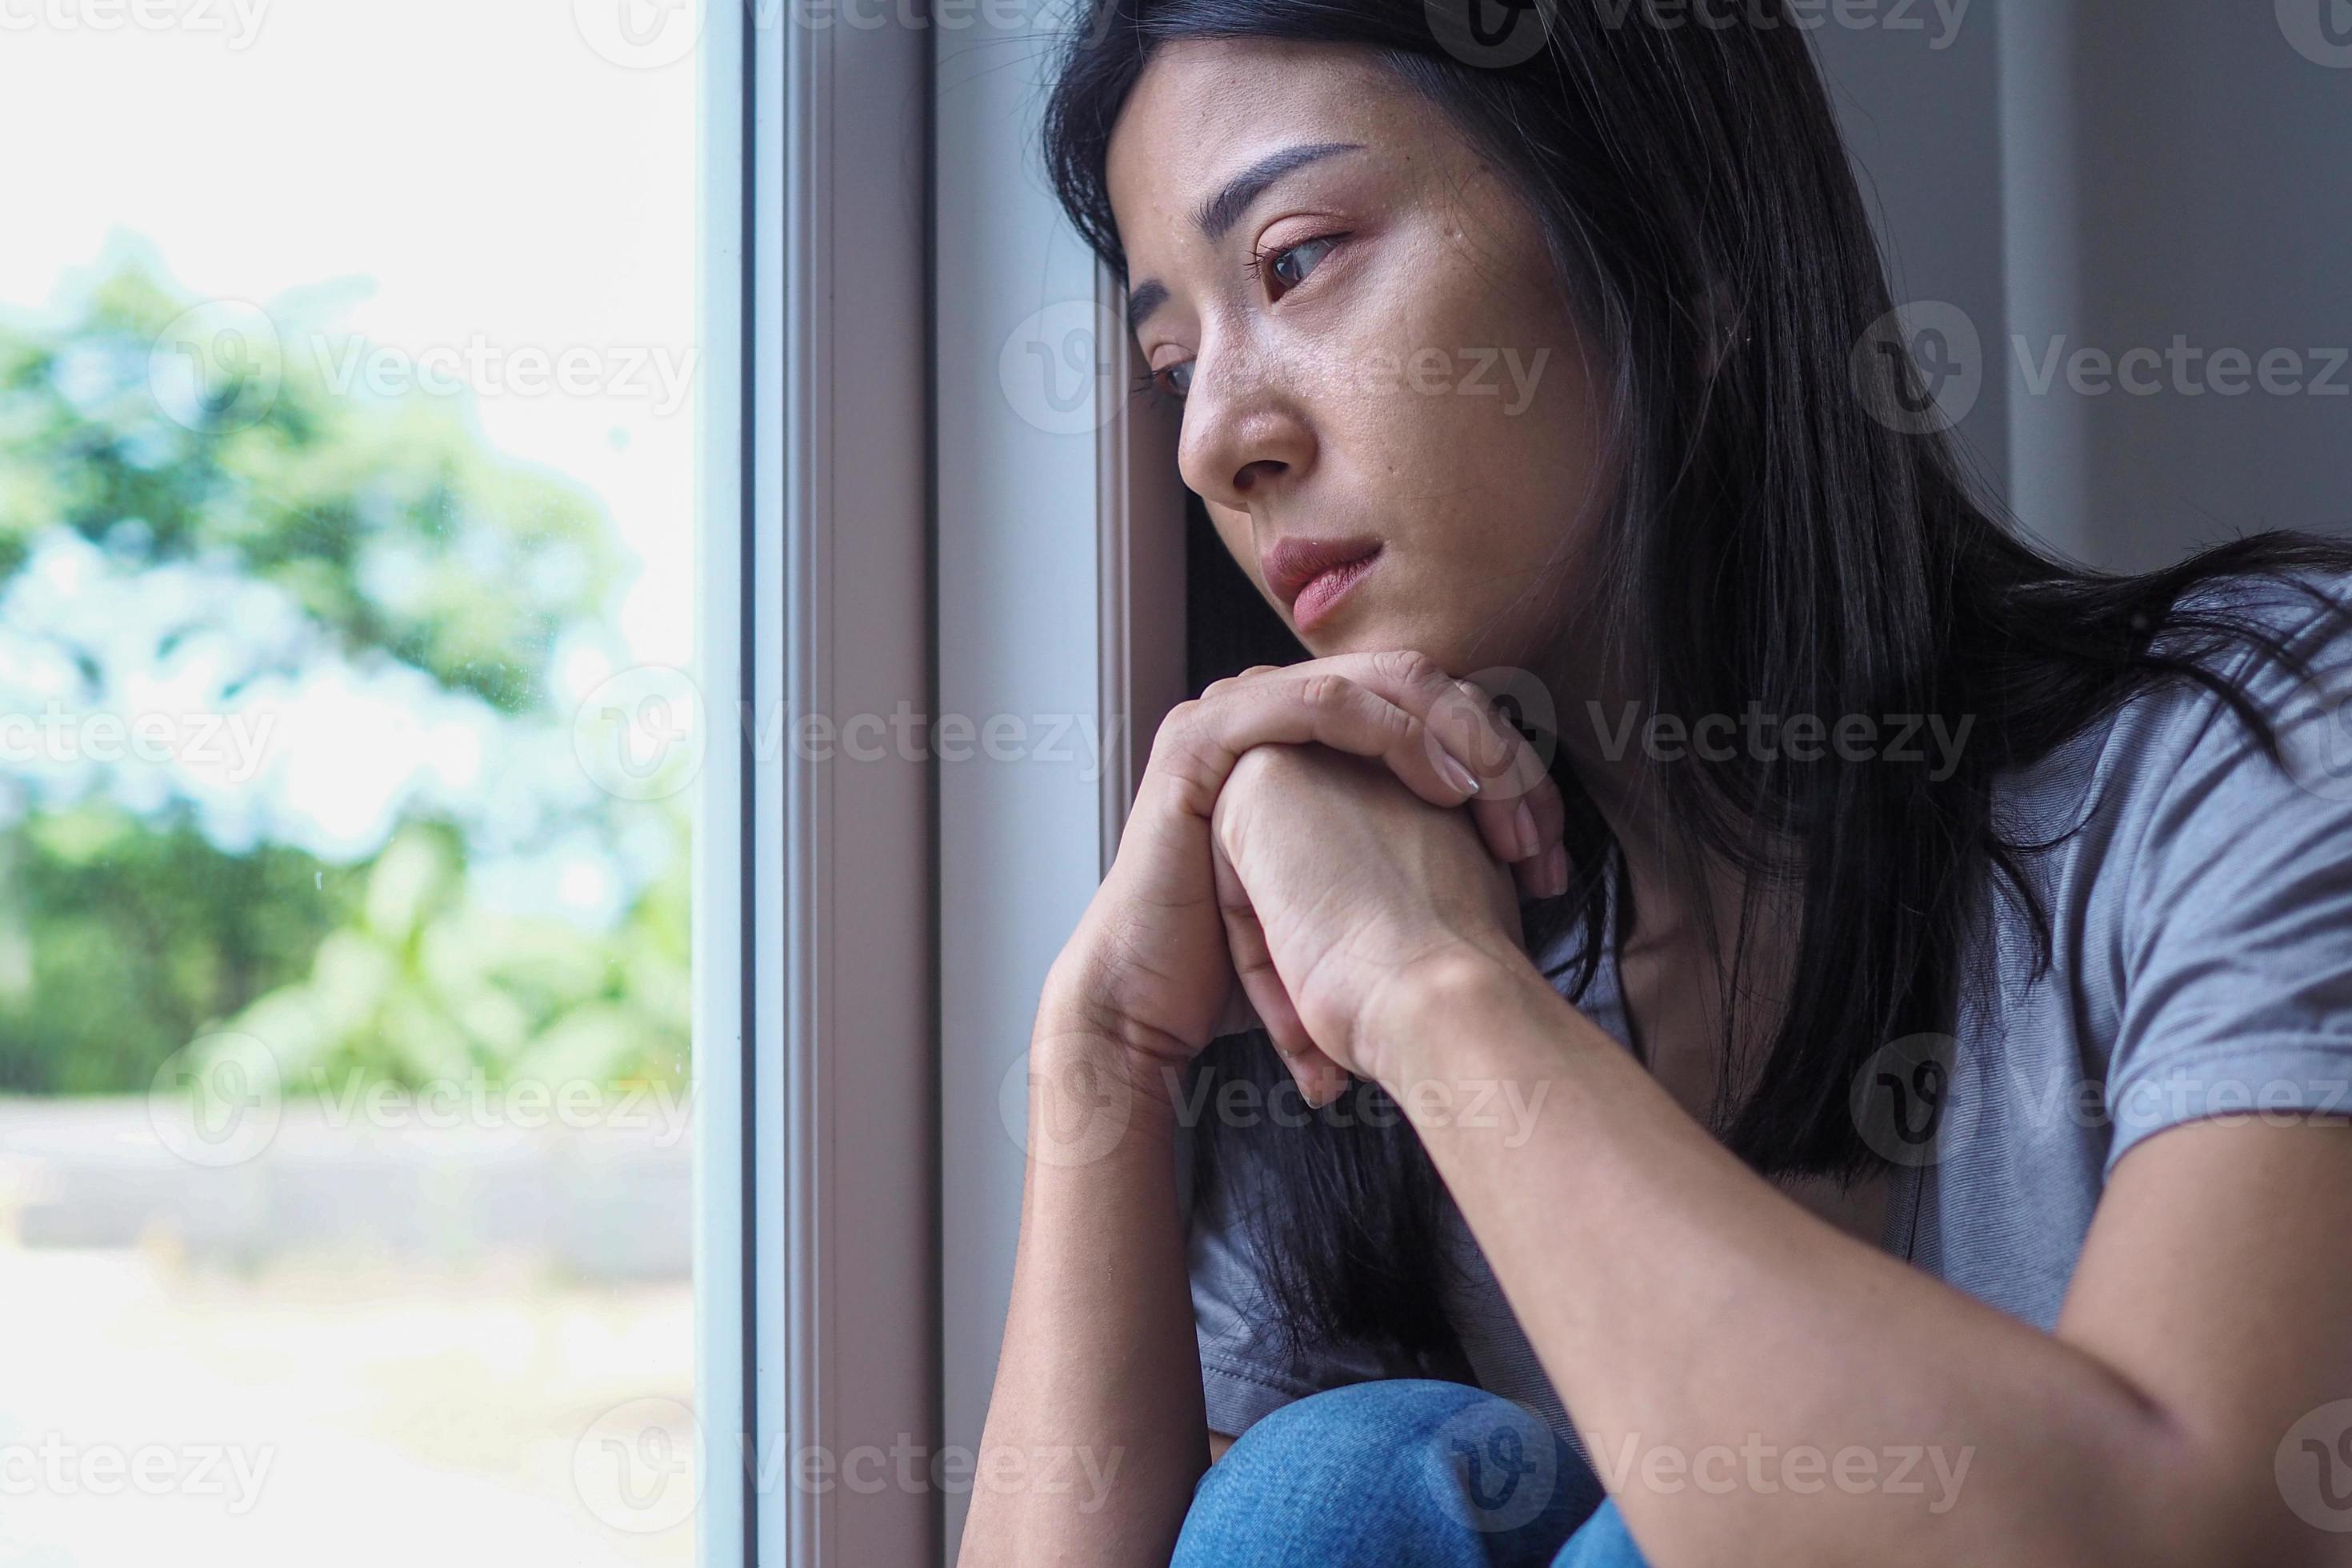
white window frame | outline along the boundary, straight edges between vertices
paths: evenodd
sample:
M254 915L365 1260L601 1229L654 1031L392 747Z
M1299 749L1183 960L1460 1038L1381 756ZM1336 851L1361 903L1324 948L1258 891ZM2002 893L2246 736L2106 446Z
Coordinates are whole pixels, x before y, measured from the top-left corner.
M1142 368L1120 318L1118 283L1082 244L1040 177L1038 118L1055 33L1066 24L1066 0L1030 0L1009 30L936 28L933 109L935 236L940 711L949 716L1083 719L1103 741L1108 763L1092 778L1084 760L947 761L939 771L941 1366L944 1444L969 1458L981 1437L1008 1303L1023 1178L1023 1062L1045 973L1069 936L1108 865L1159 721L1184 693L1184 516L1172 413L1148 411L1126 395ZM1042 331L1048 362L1093 337L1092 418L1082 430L1047 420L1010 384ZM940 1562L953 1564L969 1493L949 1490Z
M843 26L829 11L761 2L706 5L702 40L703 339L697 647L709 742L697 793L695 920L697 1407L705 1443L696 1560L707 1568L912 1563L939 1553L937 1493L899 1485L895 1445L937 1449L937 1115L929 760L887 725L900 702L930 712L924 110L931 45L920 27ZM879 1489L845 1484L844 1462L871 1447L884 1458ZM843 729L860 713L885 721L879 738Z

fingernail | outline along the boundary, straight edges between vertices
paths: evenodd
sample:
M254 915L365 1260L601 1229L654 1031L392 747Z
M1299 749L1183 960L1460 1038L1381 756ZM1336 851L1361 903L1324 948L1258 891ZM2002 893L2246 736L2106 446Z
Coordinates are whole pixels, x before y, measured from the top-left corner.
M1564 845L1554 845L1545 857L1538 880L1548 897L1558 897L1566 892L1569 881L1568 860Z
M1517 854L1516 858L1525 859L1537 855L1540 847L1537 825L1529 804L1523 799L1517 805L1514 818L1515 836L1517 841Z
M1446 752L1439 751L1440 771L1454 786L1474 796L1480 792L1480 783L1463 763Z

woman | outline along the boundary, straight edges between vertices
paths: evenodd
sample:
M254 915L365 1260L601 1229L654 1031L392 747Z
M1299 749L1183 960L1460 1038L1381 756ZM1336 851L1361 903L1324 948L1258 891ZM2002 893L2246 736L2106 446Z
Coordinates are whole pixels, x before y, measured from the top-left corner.
M1162 725L1113 867L1047 980L1033 1043L1030 1159L1012 1306L961 1553L964 1563L2288 1563L2321 1560L2352 1521L2352 789L2332 765L2351 557L2308 538L2258 536L2147 577L2094 574L2032 546L1972 496L1887 318L1883 270L1802 31L1766 3L1719 26L1602 0L1522 8L1507 35L1453 29L1423 1L1108 0L1073 37L1048 112L1048 162L1074 221L1121 278L1153 393L1183 399L1180 468L1234 561L1312 657L1216 680ZM1041 1449L1085 1456L1104 1489L1020 1484Z

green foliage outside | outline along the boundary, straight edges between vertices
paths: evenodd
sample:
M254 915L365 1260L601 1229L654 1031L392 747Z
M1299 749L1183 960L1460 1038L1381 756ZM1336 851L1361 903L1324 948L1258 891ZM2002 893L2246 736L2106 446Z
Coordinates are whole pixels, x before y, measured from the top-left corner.
M127 665L165 665L201 645L224 710L255 688L337 660L362 679L419 676L496 728L481 804L415 797L362 857L321 855L269 821L238 823L138 762L67 764L13 747L0 760L0 1093L143 1093L175 1051L227 1032L263 1041L292 1084L341 1090L355 1075L418 1086L441 1077L686 1080L689 1026L686 800L615 801L567 768L571 714L551 697L551 662L564 646L597 646L627 661L610 616L627 572L600 503L573 482L504 458L483 443L463 402L415 393L390 399L336 394L310 355L284 353L265 411L218 420L171 416L150 375L157 342L191 304L136 263L109 272L65 324L0 324L0 681L37 666L68 710L121 710ZM602 848L625 887L615 912L515 911L484 896L479 876L485 840L509 855L562 844ZM195 584L194 608L143 627L99 616L10 614L10 592L57 547L100 562L111 593ZM0 713L28 707L21 680L0 697Z

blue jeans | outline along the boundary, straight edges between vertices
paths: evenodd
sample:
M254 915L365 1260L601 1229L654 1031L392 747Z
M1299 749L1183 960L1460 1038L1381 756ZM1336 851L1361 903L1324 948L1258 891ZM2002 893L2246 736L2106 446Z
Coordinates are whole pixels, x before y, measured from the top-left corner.
M1197 1485L1170 1568L1293 1568L1297 1565L1379 1564L1382 1568L1647 1568L1595 1473L1542 1420L1520 1405L1462 1384L1397 1378L1327 1390L1281 1406L1252 1425Z

